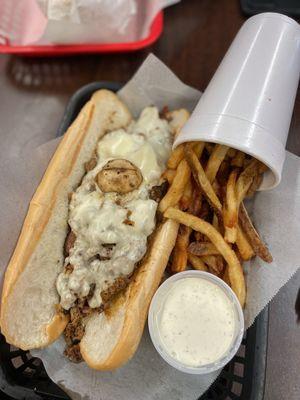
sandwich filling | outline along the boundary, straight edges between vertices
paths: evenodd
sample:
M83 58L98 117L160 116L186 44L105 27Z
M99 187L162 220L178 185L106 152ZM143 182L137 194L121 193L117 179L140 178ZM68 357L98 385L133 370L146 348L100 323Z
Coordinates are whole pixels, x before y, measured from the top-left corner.
M102 311L114 295L127 286L136 266L143 258L147 250L147 240L155 229L157 204L163 194L161 176L171 151L172 141L172 130L167 120L160 118L158 109L154 107L147 107L142 112L138 120L134 121L126 128L109 132L99 140L94 156L86 165L87 172L80 185L72 195L69 205L69 220L70 232L66 240L65 247L66 255L64 269L58 277L56 286L60 297L60 305L64 312L70 313L70 322L66 328L65 335L69 349L66 354L73 360L78 361L80 357L78 344L84 332L84 317L94 311Z

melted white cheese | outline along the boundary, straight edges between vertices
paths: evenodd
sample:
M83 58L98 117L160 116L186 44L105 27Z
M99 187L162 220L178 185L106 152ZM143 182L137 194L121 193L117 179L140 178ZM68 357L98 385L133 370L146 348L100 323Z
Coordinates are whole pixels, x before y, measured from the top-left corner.
M153 231L155 227L155 218L157 203L149 198L149 192L152 186L157 185L171 151L171 130L167 121L160 119L157 108L148 106L141 114L140 118L126 129L120 129L106 134L99 142L97 148L98 159L95 168L86 174L81 184L73 194L69 208L69 225L77 237L74 245L65 261L65 265L72 264L73 272L62 272L59 276L57 282L57 289L61 299L61 304L64 309L69 309L73 305L77 298L83 298L89 294L91 285L95 285L94 293L88 304L93 308L102 306L101 292L107 289L119 277L125 277L133 272L135 265L144 255L147 249L147 238ZM95 176L110 159L128 159L141 170L143 181L139 188L125 195L120 195L116 193L103 193L95 183ZM132 226L123 222L128 219L133 222ZM106 244L112 244L110 250Z

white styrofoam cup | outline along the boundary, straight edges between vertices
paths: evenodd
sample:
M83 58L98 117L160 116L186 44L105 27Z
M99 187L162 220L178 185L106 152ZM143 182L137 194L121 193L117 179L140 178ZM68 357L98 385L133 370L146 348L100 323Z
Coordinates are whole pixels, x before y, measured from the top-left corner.
M266 174L260 189L269 189L276 186L280 182L282 169L285 157L285 147L299 79L300 67L300 25L292 19L284 15L273 13L263 13L248 19L241 28L188 121L175 141L174 148L184 142L201 140L229 145L255 157L264 163L270 168L270 172Z

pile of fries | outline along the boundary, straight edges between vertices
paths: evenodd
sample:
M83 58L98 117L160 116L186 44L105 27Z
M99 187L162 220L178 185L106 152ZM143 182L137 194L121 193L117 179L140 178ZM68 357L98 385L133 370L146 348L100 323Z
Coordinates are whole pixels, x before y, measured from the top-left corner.
M224 145L201 142L193 142L180 145L171 153L164 176L169 183L169 189L159 204L159 211L167 218L174 219L180 223L179 233L169 266L171 273L176 273L191 267L198 270L207 271L218 276L228 283L236 294L242 306L245 304L246 290L242 263L256 256L269 263L273 260L268 249L253 226L243 202L246 197L251 197L259 187L262 181L263 174L267 169L262 163L248 155Z

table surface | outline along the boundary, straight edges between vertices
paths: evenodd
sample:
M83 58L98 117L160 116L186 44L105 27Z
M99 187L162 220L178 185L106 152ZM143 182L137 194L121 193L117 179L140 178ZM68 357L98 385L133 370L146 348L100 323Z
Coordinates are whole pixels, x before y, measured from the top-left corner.
M32 144L42 143L54 137L69 98L79 87L90 82L103 80L125 82L130 78L149 52L153 52L164 62L186 83L199 89L204 90L238 30L246 18L242 15L238 0L186 0L166 10L164 33L158 42L148 49L130 54L94 55L56 59L52 58L37 59L12 57L4 55L0 55L0 135L1 139L0 160L16 155L17 149L15 144L22 134L22 146L30 148ZM300 328L297 324L294 307L299 288L300 274L298 272L275 297L270 306L270 319L265 394L265 400L299 400L300 396ZM287 146L289 150L300 156L300 93L298 90Z

